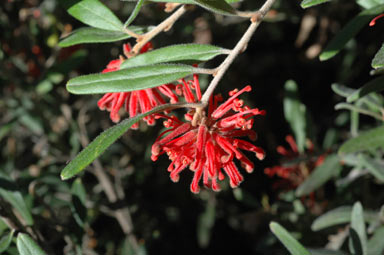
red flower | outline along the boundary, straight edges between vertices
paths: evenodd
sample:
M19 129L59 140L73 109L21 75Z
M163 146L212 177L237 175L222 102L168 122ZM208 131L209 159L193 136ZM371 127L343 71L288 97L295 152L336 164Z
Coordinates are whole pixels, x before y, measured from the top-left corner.
M120 118L119 111L124 105L126 110L131 118L141 113L147 112L159 105L167 103L163 96L170 98L170 103L174 103L178 102L177 95L174 93L175 85L171 84L165 84L158 87L129 92L106 93L98 102L98 107L102 110L106 110L110 112L110 119L114 122L119 122ZM119 70L124 59L122 56L120 59L112 60L102 72L105 73ZM154 115L150 115L144 118L148 125L154 125L155 121ZM125 54L129 59L131 48L130 44L124 44L123 48ZM140 54L153 48L151 43L148 43L141 49ZM140 124L136 123L131 128L136 130Z
M152 147L152 160L156 161L159 155L166 153L172 162L168 168L171 180L175 182L179 181L179 176L180 172L187 168L194 172L194 176L190 188L192 192L199 193L199 181L203 177L203 183L206 187L211 188L215 191L219 191L220 187L217 181L225 179L222 169L229 178L231 187L237 187L243 179L243 178L234 162L235 156L240 162L242 167L249 173L253 171L254 165L240 150L250 151L255 153L257 158L261 160L264 158L265 154L263 150L249 142L236 138L247 136L251 139L256 140L256 133L251 130L254 122L253 116L266 114L264 110L252 109L243 105L243 101L237 98L245 91L251 91L251 86L247 86L238 92L237 88L229 93L231 97L225 102L220 105L217 104L222 100L221 95L217 95L210 101L207 114L203 113L203 117L198 120L196 126L192 125L194 110L186 114L186 122L182 122L175 116L158 115L167 119L163 125L169 129L162 133ZM196 74L193 81L186 82L185 80L181 80L182 84L177 85L176 91L183 94L188 102L194 102L201 99L200 87ZM196 90L196 97L193 95L192 90Z
M382 14L378 16L373 19L369 24L369 26L374 26L375 25L377 20L383 17L384 17L384 14Z
M298 150L297 145L294 139L291 135L286 136L286 140L290 147L290 149L287 149L282 146L278 146L277 151L280 155L284 156L284 160L288 163L267 168L263 171L270 177L277 176L285 180L278 182L276 182L275 187L283 186L289 189L295 188L301 184L315 168L323 163L325 156L326 155L322 155L316 158L315 157L311 157L307 159L300 157ZM308 154L313 154L313 144L308 140Z

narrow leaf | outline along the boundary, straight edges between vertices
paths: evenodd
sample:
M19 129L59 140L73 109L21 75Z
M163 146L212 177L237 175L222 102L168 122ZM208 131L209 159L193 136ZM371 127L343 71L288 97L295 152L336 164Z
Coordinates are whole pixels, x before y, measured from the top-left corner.
M309 251L311 255L346 255L348 254L342 251L338 251L326 249L310 249L308 248Z
M18 251L20 254L21 255L46 255L46 253L36 244L34 240L27 235L28 234L19 233L17 237L17 239L16 243Z
M362 154L360 154L358 158L359 159L359 163L361 163L363 167L365 167L374 177L383 182L384 182L384 165L380 162L376 161L376 160L371 158L366 155Z
M112 92L123 92L146 89L156 87L160 85L169 83L184 77L193 73L194 69L192 66L171 64L158 64L160 65L143 66L120 70L112 72L86 75L77 77L70 80L67 84L67 90L72 93L77 94L92 94Z
M115 16L111 10L98 0L83 0L78 2L73 5L68 9L68 13L77 19L86 24L90 26L98 28L107 30L120 31L122 30L123 26L122 22Z
M346 44L349 40L353 38L364 26L367 26L371 19L380 13L384 12L384 4L365 10L360 13L354 18L340 31L336 35L331 41L321 54L319 60L324 61L329 59L336 55Z
M292 255L310 255L310 252L303 247L288 231L279 224L275 222L271 222L270 224L270 228L273 233L284 245Z
M87 43L98 43L111 42L118 41L130 38L131 36L121 31L113 31L96 28L88 27L83 27L75 30L61 41L60 40L59 47L67 47L78 44ZM143 27L129 27L130 30L138 34L141 34L147 31L147 29Z
M347 97L354 93L356 90L345 86L340 84L334 83L331 87L334 92L340 96L345 97Z
M384 90L384 75L383 75L367 83L362 87L349 96L348 95L347 101L349 102L353 102L360 98L361 98L373 92L379 92Z
M384 147L384 126L380 126L380 127L375 128L365 132L345 142L339 149L338 153L340 154L355 153L361 151L370 150L374 150L380 147Z
M133 118L127 119L112 127L103 132L97 137L82 151L62 170L61 175L62 180L68 179L81 172L107 149L111 145L120 137L134 124L143 118L153 113L156 109L137 116Z
M304 196L309 194L318 188L325 183L331 178L340 172L341 166L339 162L339 159L337 155L329 155L321 165L315 168L315 169L311 174L296 190L296 196Z
M304 151L306 135L306 107L300 102L297 85L293 80L288 80L285 84L284 109L284 114L285 118L290 125L293 132L295 136L295 139L297 143L299 152L303 152Z
M237 11L230 5L224 0L193 0L194 3L206 9L219 14L226 15L236 15L237 13Z
M18 190L17 186L10 180L2 174L0 174L0 196L14 207L17 211L22 217L28 225L33 225L33 219L30 211L24 200L22 195Z
M364 219L364 214L362 206L360 202L356 202L353 207L352 209L351 218L351 231L352 235L350 238L350 249L352 253L352 254L361 255L367 255L367 238Z
M378 68L383 68L384 66L384 42L383 44L379 50L376 54L373 60L372 59L372 64L371 64L373 68L377 69Z
M134 20L137 16L140 11L140 10L142 6L145 1L146 0L138 0L138 1L133 11L130 16L127 20L124 25L124 27L128 27Z
M332 1L330 0L303 0L301 3L301 7L303 8L307 8L317 5L328 2Z
M0 241L0 253L2 253L7 250L9 246L11 243L15 230L11 230L10 232L2 237Z
M312 223L311 228L314 231L318 231L328 227L331 227L336 225L349 223L351 219L352 207L350 206L342 206L331 210L324 214L320 216ZM372 211L365 211L364 214L364 218L366 222L373 222L377 220L377 213Z
M368 255L372 255L383 254L384 250L384 241L383 243L384 235L384 226L382 226L375 230L375 231L373 235L369 240L367 245L368 247L367 253Z
M162 2L173 3L190 4L195 4L197 3L193 0L150 0L148 1L155 2ZM224 0L228 3L232 3L241 2L244 0ZM131 1L129 0L122 0L125 1Z
M169 62L187 61L195 61L197 62L210 60L216 56L222 54L227 54L228 50L218 47L210 45L196 44L181 44L179 45L174 45L162 48L144 53L128 59L123 62L120 68L122 69L126 68L135 67L154 64Z

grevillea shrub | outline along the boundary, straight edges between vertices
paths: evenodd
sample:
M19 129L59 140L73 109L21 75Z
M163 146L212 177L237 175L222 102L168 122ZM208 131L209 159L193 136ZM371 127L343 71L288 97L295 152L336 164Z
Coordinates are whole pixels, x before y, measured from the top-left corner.
M342 1L320 0L285 1L281 0L145 0L126 1L112 0L59 0L27 1L5 0L0 11L1 38L0 43L0 81L5 81L0 98L0 254L233 254L283 254L384 255L384 126L384 46L382 42L384 0L360 0Z

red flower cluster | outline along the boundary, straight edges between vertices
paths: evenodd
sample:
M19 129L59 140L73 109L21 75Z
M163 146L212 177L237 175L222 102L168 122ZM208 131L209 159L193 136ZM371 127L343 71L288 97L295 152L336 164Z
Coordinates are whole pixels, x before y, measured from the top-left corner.
M254 122L253 116L260 115L265 115L265 110L251 109L244 105L243 101L237 98L243 93L251 91L251 86L247 86L238 92L237 88L229 93L230 98L222 104L218 105L223 99L219 94L210 99L207 113L203 112L197 121L196 125L192 124L195 111L192 110L186 114L186 122L183 122L174 116L157 115L158 118L165 118L164 126L170 129L162 133L152 147L152 160L156 161L159 155L166 153L172 162L169 166L170 177L174 182L178 182L180 172L187 168L194 172L193 180L190 187L192 192L199 193L199 182L203 177L203 183L206 187L211 188L215 191L221 190L217 180L222 180L225 178L222 169L229 178L231 187L237 187L243 179L243 178L234 162L235 156L240 162L242 167L249 173L253 171L254 165L240 150L250 151L255 153L257 158L261 160L264 158L265 154L262 149L246 141L236 138L247 136L252 140L256 140L256 133L251 130ZM181 84L177 85L176 90L177 94L183 94L187 102L195 102L201 99L200 87L197 75L194 75L194 79L190 81L181 80ZM194 89L196 93L196 98L193 93Z
M174 91L176 86L172 84L165 84L158 87L129 92L106 93L98 102L98 107L102 110L106 110L110 112L110 119L114 122L119 122L120 118L119 111L124 105L126 110L131 118L141 113L147 112L159 105L167 103L163 96L164 96L170 99L170 103L175 103L179 101ZM122 56L120 59L110 61L106 68L102 71L103 73L116 71L120 69L120 66L124 60ZM155 121L154 115L150 115L144 118L148 125L154 125ZM131 48L130 44L124 44L123 49L125 54L129 59ZM141 50L140 53L143 53L153 48L151 43L147 43ZM139 124L136 123L130 128L134 129L138 128Z
M284 156L284 160L291 163L275 166L267 168L263 171L270 177L277 176L283 178L284 180L275 183L275 187L280 187L284 186L286 188L291 189L295 188L301 184L316 167L322 164L325 158L325 155L322 155L316 158L300 159L300 157L296 142L292 136L286 136L286 140L290 147L290 149L287 149L282 146L277 146L277 151L280 155ZM308 145L308 154L313 154L313 145L309 140Z
M375 25L377 20L383 17L384 17L384 14L382 14L378 16L373 19L369 24L369 26L374 26Z

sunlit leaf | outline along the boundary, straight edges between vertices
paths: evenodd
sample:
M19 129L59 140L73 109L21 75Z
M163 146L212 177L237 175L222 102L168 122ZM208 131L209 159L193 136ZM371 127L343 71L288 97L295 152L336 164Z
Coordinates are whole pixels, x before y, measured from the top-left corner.
M174 45L150 51L136 56L128 59L123 62L120 68L122 69L131 67L135 67L154 64L169 62L187 61L195 61L197 62L210 60L216 56L222 54L228 54L228 50L215 46L211 45L197 44L181 44L179 45Z
M90 26L98 28L107 30L120 31L122 30L123 26L122 22L115 16L111 10L98 0L82 0L77 2L67 9L68 13L77 19L86 24Z
M271 230L274 234L284 245L292 255L310 255L310 252L303 247L288 231L279 224L275 222L271 222L273 223L270 223L270 228Z
M20 254L21 255L45 255L48 254L44 252L36 243L33 239L26 234L22 233L19 233L17 237L17 239L16 243L18 251Z
M349 244L351 253L353 254L360 255L367 255L367 239L364 218L364 214L362 206L360 202L356 202L353 207L352 210L351 217L350 240Z
M375 128L360 134L356 137L350 139L344 143L342 145L339 149L338 153L341 154L353 153L361 151L370 150L374 150L380 147L384 147L384 126L380 126L380 127Z
M296 190L296 196L302 196L307 195L325 183L334 176L340 172L341 166L339 159L337 155L329 155L320 166L316 167L314 171L310 175Z
M7 250L12 241L12 240L15 230L11 230L10 232L2 237L0 241L0 253L2 253Z
M155 111L153 110L137 116L133 118L123 120L123 121L116 125L103 132L97 137L82 151L62 170L61 175L62 180L68 179L74 176L82 171L98 157L111 145L127 131L134 124L139 121L146 116L151 114Z
M376 54L373 60L372 59L372 64L371 64L373 68L383 68L384 66L384 43Z
M337 54L346 44L349 40L353 38L363 27L368 26L368 23L377 15L384 12L384 4L382 4L369 9L364 11L360 13L354 18L340 31L336 35L327 46L323 51L320 56L321 61L327 60L331 58Z
M349 223L351 219L352 207L350 206L342 206L331 210L320 216L312 223L311 228L314 231L318 231L328 227L331 227L336 225L345 224ZM367 211L367 209L364 213L364 218L366 222L372 222L376 221L377 217L377 213L372 211Z
M317 5L328 2L332 1L330 0L303 0L301 3L301 7L303 8L307 8Z
M111 42L118 41L130 38L131 36L121 31L113 31L96 28L88 27L83 27L75 30L70 34L62 40L60 41L59 46L62 47L67 47L78 44L87 43L98 43ZM138 34L141 34L147 31L147 29L143 27L127 27L132 31Z
M171 64L159 64L157 65L143 66L120 70L112 72L86 75L77 77L70 80L67 84L67 90L72 93L77 94L92 94L112 92L123 92L146 89L169 83L184 77L193 73L194 69L192 66Z

